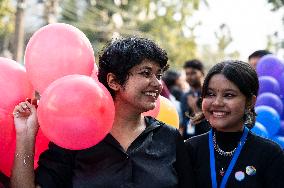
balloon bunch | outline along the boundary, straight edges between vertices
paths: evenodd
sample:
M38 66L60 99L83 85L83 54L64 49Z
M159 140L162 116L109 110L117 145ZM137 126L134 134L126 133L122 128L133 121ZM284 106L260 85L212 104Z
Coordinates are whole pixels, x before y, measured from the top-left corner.
M111 96L105 87L98 81L97 76L98 69L95 63L95 59L91 44L85 35L78 29L68 24L56 23L43 27L33 34L27 45L25 53L25 67L14 61L4 58L0 58L0 84L1 90L0 105L0 171L10 177L15 150L15 131L12 113L13 109L18 103L26 100L26 98L32 98L34 91L40 92L41 97L37 109L40 128L36 139L35 158L35 167L40 153L47 149L49 140L64 148L71 149L84 149L93 146L103 139L110 130L112 126L114 118L114 104Z
M284 103L284 62L279 59L273 55L266 55L261 58L258 63L256 69L259 79L259 87L260 85L258 96L256 103L256 111L257 115L255 127L251 130L254 132L262 136L273 140L278 143L284 148L284 111L283 107Z

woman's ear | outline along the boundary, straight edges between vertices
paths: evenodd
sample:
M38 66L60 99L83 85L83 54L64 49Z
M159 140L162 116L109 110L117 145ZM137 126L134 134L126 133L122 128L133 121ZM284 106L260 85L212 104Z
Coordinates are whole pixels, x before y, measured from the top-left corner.
M108 85L112 90L117 91L119 90L120 86L120 85L117 81L116 76L112 73L108 73L107 76L107 81Z
M248 101L246 106L247 106L248 109L252 109L255 105L257 97L254 95L253 95L249 101Z

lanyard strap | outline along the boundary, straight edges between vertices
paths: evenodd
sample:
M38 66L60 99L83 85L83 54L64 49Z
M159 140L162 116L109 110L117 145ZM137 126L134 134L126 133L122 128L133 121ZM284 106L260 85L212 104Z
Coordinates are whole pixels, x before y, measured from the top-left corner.
M235 152L227 170L221 182L220 188L225 188L225 186L231 173L236 162L239 156L243 146L244 145L249 131L247 127L245 127L245 128L238 146ZM215 159L213 142L213 138L212 133L213 135L213 130L211 129L209 133L209 142L210 160L211 178L212 187L215 188L217 188L216 169L215 164Z

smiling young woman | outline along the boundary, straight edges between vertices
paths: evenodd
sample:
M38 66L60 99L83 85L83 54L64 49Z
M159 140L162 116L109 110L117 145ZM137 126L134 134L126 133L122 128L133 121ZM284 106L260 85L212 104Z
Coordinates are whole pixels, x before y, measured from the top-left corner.
M215 188L220 187L222 188L227 187L233 188L238 187L258 188L265 187L277 188L284 187L284 153L280 146L269 140L260 137L253 134L249 129L252 128L255 122L255 115L254 107L259 86L257 75L253 67L246 63L239 61L226 61L217 64L211 68L206 77L204 83L202 90L202 113L195 117L196 121L204 118L212 127L208 133L192 138L186 141L188 152L191 157L197 186L204 188L211 187Z
M164 188L168 187L175 188L189 188L194 186L193 181L192 170L183 140L177 129L171 127L151 117L144 117L141 113L155 108L155 103L162 89L161 78L163 71L167 69L167 54L152 41L144 38L131 37L124 39L120 39L108 44L99 59L99 70L98 79L109 91L113 98L115 106L115 117L112 130L103 140L93 147L83 150L71 151L50 143L48 150L41 155L36 173L33 172L33 158L35 137L38 127L35 108L27 102L20 103L14 111L18 116L14 119L21 118L29 121L17 123L16 132L20 133L18 127L22 127L28 130L26 134L17 134L17 146L16 153L26 154L31 157L23 163L23 155L15 158L12 180L12 187L27 187L31 188L35 187L35 183L41 187L60 188L78 187L82 188L93 187L99 187L116 188L121 187L144 188Z

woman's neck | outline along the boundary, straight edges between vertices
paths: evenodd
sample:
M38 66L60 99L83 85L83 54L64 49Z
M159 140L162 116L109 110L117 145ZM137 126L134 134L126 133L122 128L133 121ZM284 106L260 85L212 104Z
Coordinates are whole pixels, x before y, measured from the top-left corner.
M115 117L113 125L111 132L111 135L118 141L125 151L127 150L127 149L136 138L145 130L146 126L146 124L144 118L141 114L142 113L137 113L129 110L129 108L127 108L119 107L115 106Z
M216 137L216 141L217 145L223 150L226 151L230 151L237 147L238 144L241 138L243 132L242 130L233 132L224 132L216 130L215 131Z

